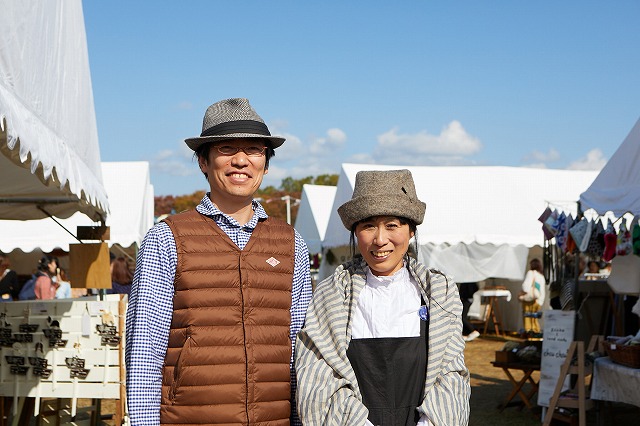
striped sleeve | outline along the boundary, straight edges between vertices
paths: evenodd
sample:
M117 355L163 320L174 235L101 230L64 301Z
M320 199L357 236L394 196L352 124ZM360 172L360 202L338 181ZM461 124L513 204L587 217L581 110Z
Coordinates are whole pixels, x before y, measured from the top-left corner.
M452 279L439 273L432 273L430 279L430 288L432 303L432 321L438 317L441 325L431 324L429 330L429 358L440 358L439 368L428 369L426 382L425 395L421 405L418 410L423 417L427 417L430 423L435 426L464 426L468 424L469 416L470 379L469 372L464 361L464 341L462 337L462 306L456 285Z
M305 324L298 336L296 347L296 370L298 378L297 407L302 424L311 426L320 425L334 426L347 425L359 426L365 424L369 412L363 405L357 388L355 375L346 357L348 304L345 306L345 292L335 283L348 278L348 274L340 266L334 275L318 285L308 310Z

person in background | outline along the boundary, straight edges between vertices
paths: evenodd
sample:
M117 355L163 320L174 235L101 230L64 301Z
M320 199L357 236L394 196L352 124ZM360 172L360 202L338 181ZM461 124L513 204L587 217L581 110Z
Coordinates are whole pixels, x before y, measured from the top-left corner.
M107 290L107 294L125 294L129 295L131 290L131 285L133 278L129 265L126 259L120 256L116 258L112 261L110 266L112 283L112 288Z
M598 261L594 260L590 260L587 264L587 269L585 273L584 279L589 280L597 280L601 278L599 275L600 275L600 266Z
M8 256L5 254L0 252L0 302L7 302L13 300L18 300L18 295L20 292L20 287L18 284L18 274L14 271L11 270L11 263Z
M72 297L71 285L68 279L66 272L63 268L59 268L57 273L56 280L57 288L55 296L56 299L64 299Z
M210 190L195 209L170 216L149 230L139 250L127 313L125 358L127 378L126 386L131 425L186 424L264 425L285 426L299 424L293 400L296 384L292 350L311 296L311 285L308 250L300 234L284 221L269 216L254 196L268 170L270 160L286 139L271 135L267 126L246 99L236 98L216 102L206 110L200 136L186 139L187 146L194 151Z
M35 283L35 293L36 299L45 300L55 299L57 285L52 278L57 276L58 268L58 262L57 258L46 255L40 259L38 266L38 271L39 275Z
M530 269L526 274L520 290L519 299L522 303L523 311L523 318L524 328L526 332L540 333L541 330L538 319L539 312L545 300L546 286L546 281L544 277L542 263L539 259L535 258L530 261Z
M17 273L11 269L11 264L10 260L6 254L0 252L0 301L5 301L18 300L19 289Z
M471 304L470 300L475 292L478 291L478 285L474 281L469 283L459 283L459 292L463 308L462 315L462 321L463 329L462 327L463 339L467 342L471 341L480 336L480 334L471 323L468 317L468 314Z
M296 347L296 370L298 378L297 404L302 424L312 426L328 425L361 426L369 425L456 426L467 425L469 419L470 375L464 361L464 342L462 336L462 306L455 281L436 270L429 269L407 254L418 224L422 223L426 206L417 197L411 173L407 170L361 171L357 173L352 199L337 209L343 224L351 232L352 252L356 253L354 239L361 255L338 267L332 276L319 283L307 312L306 322L299 334Z

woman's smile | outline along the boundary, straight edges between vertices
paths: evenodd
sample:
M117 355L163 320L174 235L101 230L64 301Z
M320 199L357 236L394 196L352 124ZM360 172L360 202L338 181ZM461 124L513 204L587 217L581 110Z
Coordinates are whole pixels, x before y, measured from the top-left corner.
M403 258L408 249L409 240L413 235L407 223L403 224L401 220L394 216L377 216L360 221L356 226L355 234L360 252L374 275L381 276L390 275L398 271L403 265Z

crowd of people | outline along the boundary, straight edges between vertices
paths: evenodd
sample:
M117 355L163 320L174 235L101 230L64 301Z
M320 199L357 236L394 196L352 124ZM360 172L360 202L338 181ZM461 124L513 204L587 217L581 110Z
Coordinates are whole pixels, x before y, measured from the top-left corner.
M85 296L97 293L95 289L73 288L69 279L67 271L60 266L60 262L57 257L45 254L38 261L31 276L20 277L15 270L11 269L11 261L8 255L0 252L0 301L65 299ZM111 288L106 291L107 294L129 294L133 277L133 271L127 259L123 256L117 257L111 254L110 264Z

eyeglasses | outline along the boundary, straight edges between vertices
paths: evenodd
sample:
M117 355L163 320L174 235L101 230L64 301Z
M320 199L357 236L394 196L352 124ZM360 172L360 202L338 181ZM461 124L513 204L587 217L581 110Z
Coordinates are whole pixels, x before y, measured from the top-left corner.
M240 151L242 151L248 156L260 156L264 154L267 147L265 146L249 146L243 147L232 145L215 145L215 147L220 154L227 155L229 156L234 155Z

